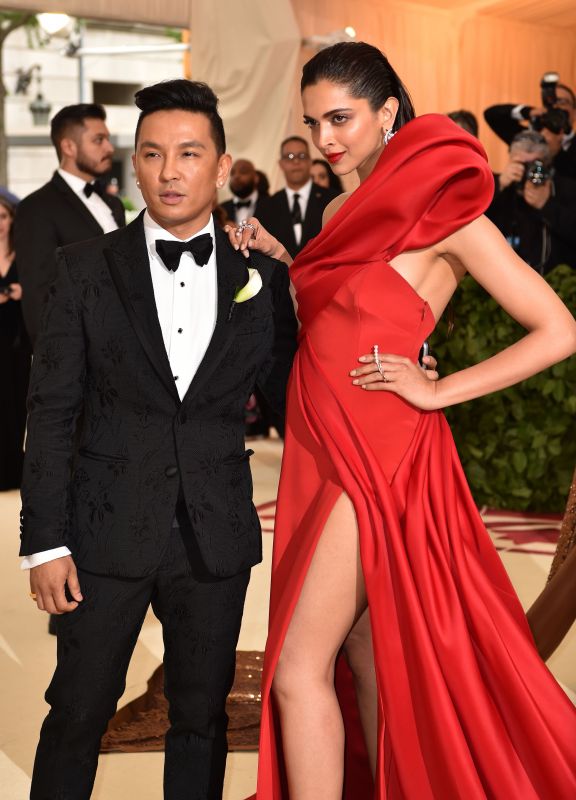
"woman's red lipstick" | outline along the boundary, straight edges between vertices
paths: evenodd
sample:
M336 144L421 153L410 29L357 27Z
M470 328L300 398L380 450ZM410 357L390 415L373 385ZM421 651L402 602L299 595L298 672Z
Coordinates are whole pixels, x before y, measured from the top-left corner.
M326 155L327 160L332 164L336 163L342 158L345 153L344 154L344 151L338 153L334 153Z

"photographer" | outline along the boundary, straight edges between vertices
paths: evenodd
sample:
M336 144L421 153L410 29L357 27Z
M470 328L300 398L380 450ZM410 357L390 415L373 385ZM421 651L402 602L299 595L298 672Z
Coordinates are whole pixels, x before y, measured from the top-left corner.
M495 176L495 195L486 215L500 230L517 253L541 274L545 274L560 263L576 267L576 181L554 173L549 145L543 135L534 131L525 130L515 136L510 147L510 160L501 174Z
M564 84L559 83L557 73L546 73L541 80L542 107L533 107L521 104L517 105L510 104L496 105L484 110L484 117L489 126L501 139L510 144L516 135L528 128L540 132L547 142L549 146L556 174L576 179L576 138L574 127L576 120L576 98L572 89Z

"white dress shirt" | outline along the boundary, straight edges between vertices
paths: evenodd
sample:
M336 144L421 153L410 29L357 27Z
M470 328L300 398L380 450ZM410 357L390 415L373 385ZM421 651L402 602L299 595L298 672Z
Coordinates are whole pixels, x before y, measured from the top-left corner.
M298 193L299 199L299 203L301 210L302 220L304 220L313 183L312 178L308 182L298 189L292 189L288 187L285 187L285 191L287 195L289 209L292 213L294 202L294 195ZM302 236L302 224L298 223L298 224L293 225L296 242L299 246Z
M234 205L236 223L239 223L253 216L254 216L255 211L258 198L258 191L256 188L247 198L240 198L234 195L233 194L232 201ZM250 205L239 208L237 206L237 202L246 202L250 200Z
M164 343L180 399L184 397L212 338L217 318L217 279L215 245L207 264L202 267L197 266L191 253L186 251L181 257L178 270L174 272L167 269L157 253L155 243L157 239L182 241L156 224L146 210L144 217L144 229L156 306ZM63 546L27 556L22 559L21 568L25 570L71 554L69 549ZM207 225L192 238L208 232L215 241L214 221L212 215Z
M93 192L89 198L85 195L84 190L86 183L83 179L62 169L58 169L58 173L88 209L97 222L102 227L104 234L118 229L118 226L113 216L112 210L96 192Z

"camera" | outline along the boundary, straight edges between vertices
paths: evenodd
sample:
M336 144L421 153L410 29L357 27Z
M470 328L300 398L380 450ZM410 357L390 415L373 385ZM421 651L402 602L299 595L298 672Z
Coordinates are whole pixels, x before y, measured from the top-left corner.
M570 119L568 113L564 110L556 107L557 99L556 90L559 80L559 75L555 72L548 72L543 75L540 85L542 103L546 111L541 114L531 118L531 127L535 130L539 132L546 129L555 134L563 133L568 134L571 130Z
M550 168L541 160L537 159L524 164L524 173L520 183L522 187L527 181L537 186L543 185L546 181L550 179L552 174Z
M9 286L3 286L5 287L0 287L0 295L9 296L11 295L12 291L11 287Z

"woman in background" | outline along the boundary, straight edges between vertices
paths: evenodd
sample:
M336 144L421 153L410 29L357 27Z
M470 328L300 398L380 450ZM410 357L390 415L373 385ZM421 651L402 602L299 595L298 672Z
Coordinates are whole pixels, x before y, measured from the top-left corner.
M340 193L344 191L341 180L332 170L328 162L322 159L316 159L312 161L311 174L312 180L317 184L325 188L330 188Z
M0 369L2 377L0 383L0 491L20 488L26 415L26 403L31 357L31 350L24 326L20 303L22 291L18 278L13 242L12 230L15 208L4 196L0 196Z

